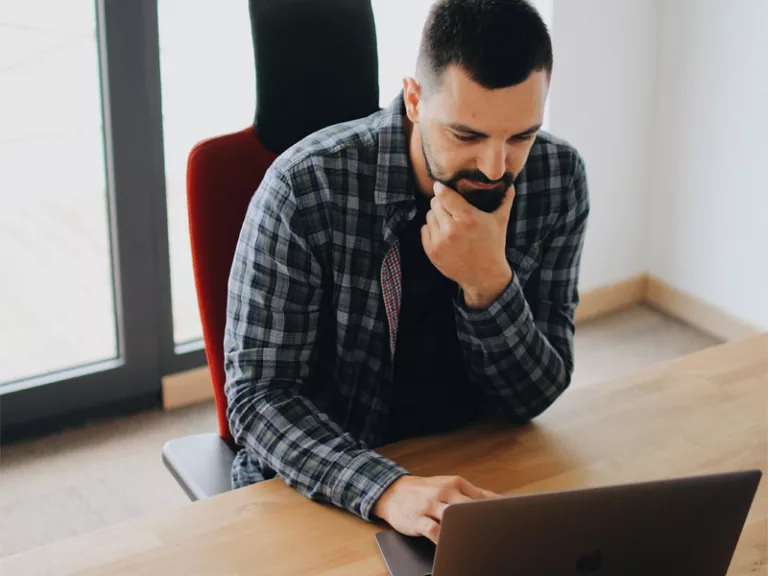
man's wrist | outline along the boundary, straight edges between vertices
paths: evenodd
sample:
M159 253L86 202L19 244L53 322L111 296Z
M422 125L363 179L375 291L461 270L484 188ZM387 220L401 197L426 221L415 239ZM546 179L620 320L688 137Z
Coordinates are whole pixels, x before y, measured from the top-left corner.
M484 286L462 286L464 297L464 301L467 308L471 310L480 310L488 308L504 291L512 280L513 274L511 267L507 264L500 274L489 281L485 282Z
M373 516L386 521L387 519L386 509L388 502L391 498L396 487L405 476L400 476L385 489L374 504L372 510Z

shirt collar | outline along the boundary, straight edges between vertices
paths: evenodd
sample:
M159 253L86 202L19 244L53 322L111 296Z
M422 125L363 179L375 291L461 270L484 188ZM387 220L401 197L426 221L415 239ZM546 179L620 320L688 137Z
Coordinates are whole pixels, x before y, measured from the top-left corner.
M376 204L389 204L409 201L413 202L413 191L409 183L410 163L407 138L405 132L405 107L402 90L381 114L379 129L378 161L374 196Z

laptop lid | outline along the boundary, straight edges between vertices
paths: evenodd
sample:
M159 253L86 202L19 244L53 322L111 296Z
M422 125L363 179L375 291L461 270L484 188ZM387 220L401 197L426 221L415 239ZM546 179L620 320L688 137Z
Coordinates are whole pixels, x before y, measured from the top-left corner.
M633 576L695 574L699 576L725 576L761 476L759 469L735 472L550 493L513 496L451 505L445 511L433 568L433 576L456 576L468 574L537 574L559 576L584 574ZM391 532L376 537L392 576L423 576L428 573L430 545L422 539L412 539Z

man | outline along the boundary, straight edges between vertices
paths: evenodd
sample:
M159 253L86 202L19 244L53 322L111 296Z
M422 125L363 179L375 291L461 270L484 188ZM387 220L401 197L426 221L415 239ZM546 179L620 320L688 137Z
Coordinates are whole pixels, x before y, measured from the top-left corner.
M436 542L443 510L450 503L493 496L459 477L417 478L371 448L409 437L452 430L483 417L499 417L520 424L540 414L567 388L573 368L573 324L580 257L589 207L584 163L573 147L540 130L552 67L551 41L545 26L534 9L523 0L438 0L424 28L415 78L404 78L403 91L385 111L316 132L284 153L270 168L252 200L242 230L231 273L225 343L229 421L233 437L242 448L232 468L235 487L278 476L309 498L332 503L369 520L379 517L404 534L425 536Z

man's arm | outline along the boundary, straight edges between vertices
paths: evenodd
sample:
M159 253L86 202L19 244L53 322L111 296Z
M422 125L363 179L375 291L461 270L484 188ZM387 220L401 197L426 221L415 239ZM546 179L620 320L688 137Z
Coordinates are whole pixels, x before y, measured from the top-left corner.
M569 385L574 365L573 356L574 314L578 301L577 281L589 207L587 184L583 160L578 156L573 178L565 199L563 209L552 231L544 240L540 267L527 282L525 293L513 271L512 279L490 306L477 310L468 308L460 291L456 307L458 336L462 345L470 379L482 387L491 407L501 416L514 421L525 422L543 412Z
M369 521L372 517L372 507L382 493L406 471L351 437L301 393L303 383L317 369L319 328L324 289L322 266L302 228L302 217L290 185L283 177L270 170L252 200L240 236L230 276L225 347L226 390L230 428L236 442L266 466L270 467L288 484L309 498L333 503Z

